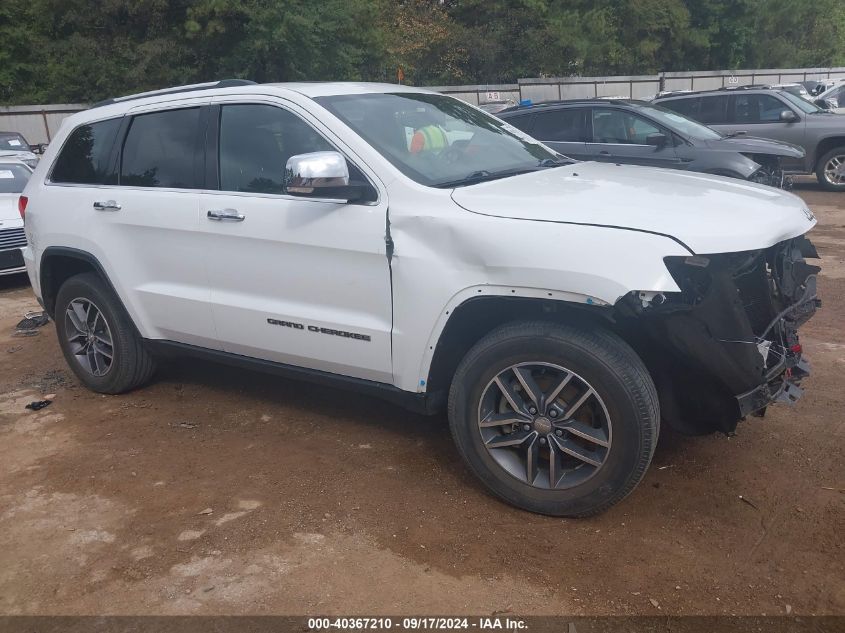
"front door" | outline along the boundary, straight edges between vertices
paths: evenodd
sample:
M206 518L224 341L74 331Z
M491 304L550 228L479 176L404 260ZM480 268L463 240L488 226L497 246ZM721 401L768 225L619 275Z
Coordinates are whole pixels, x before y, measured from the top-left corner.
M745 132L748 137L768 138L789 143L803 147L810 153L806 145L805 132L806 124L803 113L799 114L793 107L774 94L746 93L737 93L732 95L728 115L728 123L724 125L714 125L713 128L725 134ZM784 159L783 164L787 170L803 171L804 159ZM783 111L792 111L797 117L792 121L785 121L780 118Z
M672 134L646 119L627 110L603 108L593 108L592 113L592 140L586 144L592 160L650 166L680 168L682 163L675 150ZM649 137L661 133L667 138L663 146L652 145L647 142Z
M385 247L387 193L372 174L360 171L351 153L328 139L329 133L294 105L270 99L245 103L229 98L217 98L211 112L207 148L208 180L200 198L200 221L206 238L205 259L211 286L212 315L223 350L231 353L386 383L392 382L391 351L391 286ZM373 184L371 201L352 203L303 199L282 193L285 167L290 156L317 151L341 151L347 158L352 178Z

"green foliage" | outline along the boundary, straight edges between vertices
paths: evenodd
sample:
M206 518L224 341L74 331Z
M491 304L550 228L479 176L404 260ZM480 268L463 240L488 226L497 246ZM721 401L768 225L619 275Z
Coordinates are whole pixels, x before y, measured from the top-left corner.
M0 0L0 103L88 102L114 95L228 77L246 77L257 81L334 80L396 80L397 68L401 66L408 84L500 83L533 76L640 74L674 70L845 65L845 1L835 0Z

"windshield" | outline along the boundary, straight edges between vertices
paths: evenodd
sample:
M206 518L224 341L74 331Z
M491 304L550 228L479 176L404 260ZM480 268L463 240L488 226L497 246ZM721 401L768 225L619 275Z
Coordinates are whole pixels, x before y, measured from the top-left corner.
M644 110L657 121L662 124L683 136L698 140L717 140L723 137L721 134L702 124L686 117L678 113L656 105L640 106Z
M343 121L403 173L420 184L436 187L460 186L559 165L566 159L505 122L454 98L443 95L420 93L379 93L320 97L314 99Z
M23 165L12 163L0 163L0 194L18 193L22 192L32 172Z
M29 151L29 146L25 140L21 135L16 134L14 135L4 135L0 136L0 150Z
M779 93L792 104L800 109L805 113L825 112L815 104L784 90Z

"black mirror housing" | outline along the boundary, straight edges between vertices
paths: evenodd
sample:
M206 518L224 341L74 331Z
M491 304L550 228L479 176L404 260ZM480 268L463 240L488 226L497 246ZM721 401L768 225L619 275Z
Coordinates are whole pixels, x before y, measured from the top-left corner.
M651 134L646 137L646 144L658 148L662 148L666 146L669 141L669 137L662 133L658 133L654 134Z

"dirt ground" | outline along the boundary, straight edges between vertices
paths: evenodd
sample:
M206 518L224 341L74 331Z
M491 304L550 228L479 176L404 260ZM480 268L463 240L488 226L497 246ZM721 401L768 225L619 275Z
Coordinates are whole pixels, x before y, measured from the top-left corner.
M735 437L687 438L663 434L648 476L628 499L598 518L562 521L509 508L485 493L463 466L451 443L445 417L423 418L373 399L210 364L183 362L163 367L153 384L129 395L105 397L80 388L61 357L52 323L31 339L12 337L15 324L36 303L24 276L0 279L0 614L570 614L845 614L845 469L843 459L845 394L845 195L823 193L812 183L797 188L821 221L812 236L824 259L819 291L825 306L801 333L814 370L805 397L794 408L779 407L741 424ZM24 404L55 393L55 403L39 412L25 411Z

